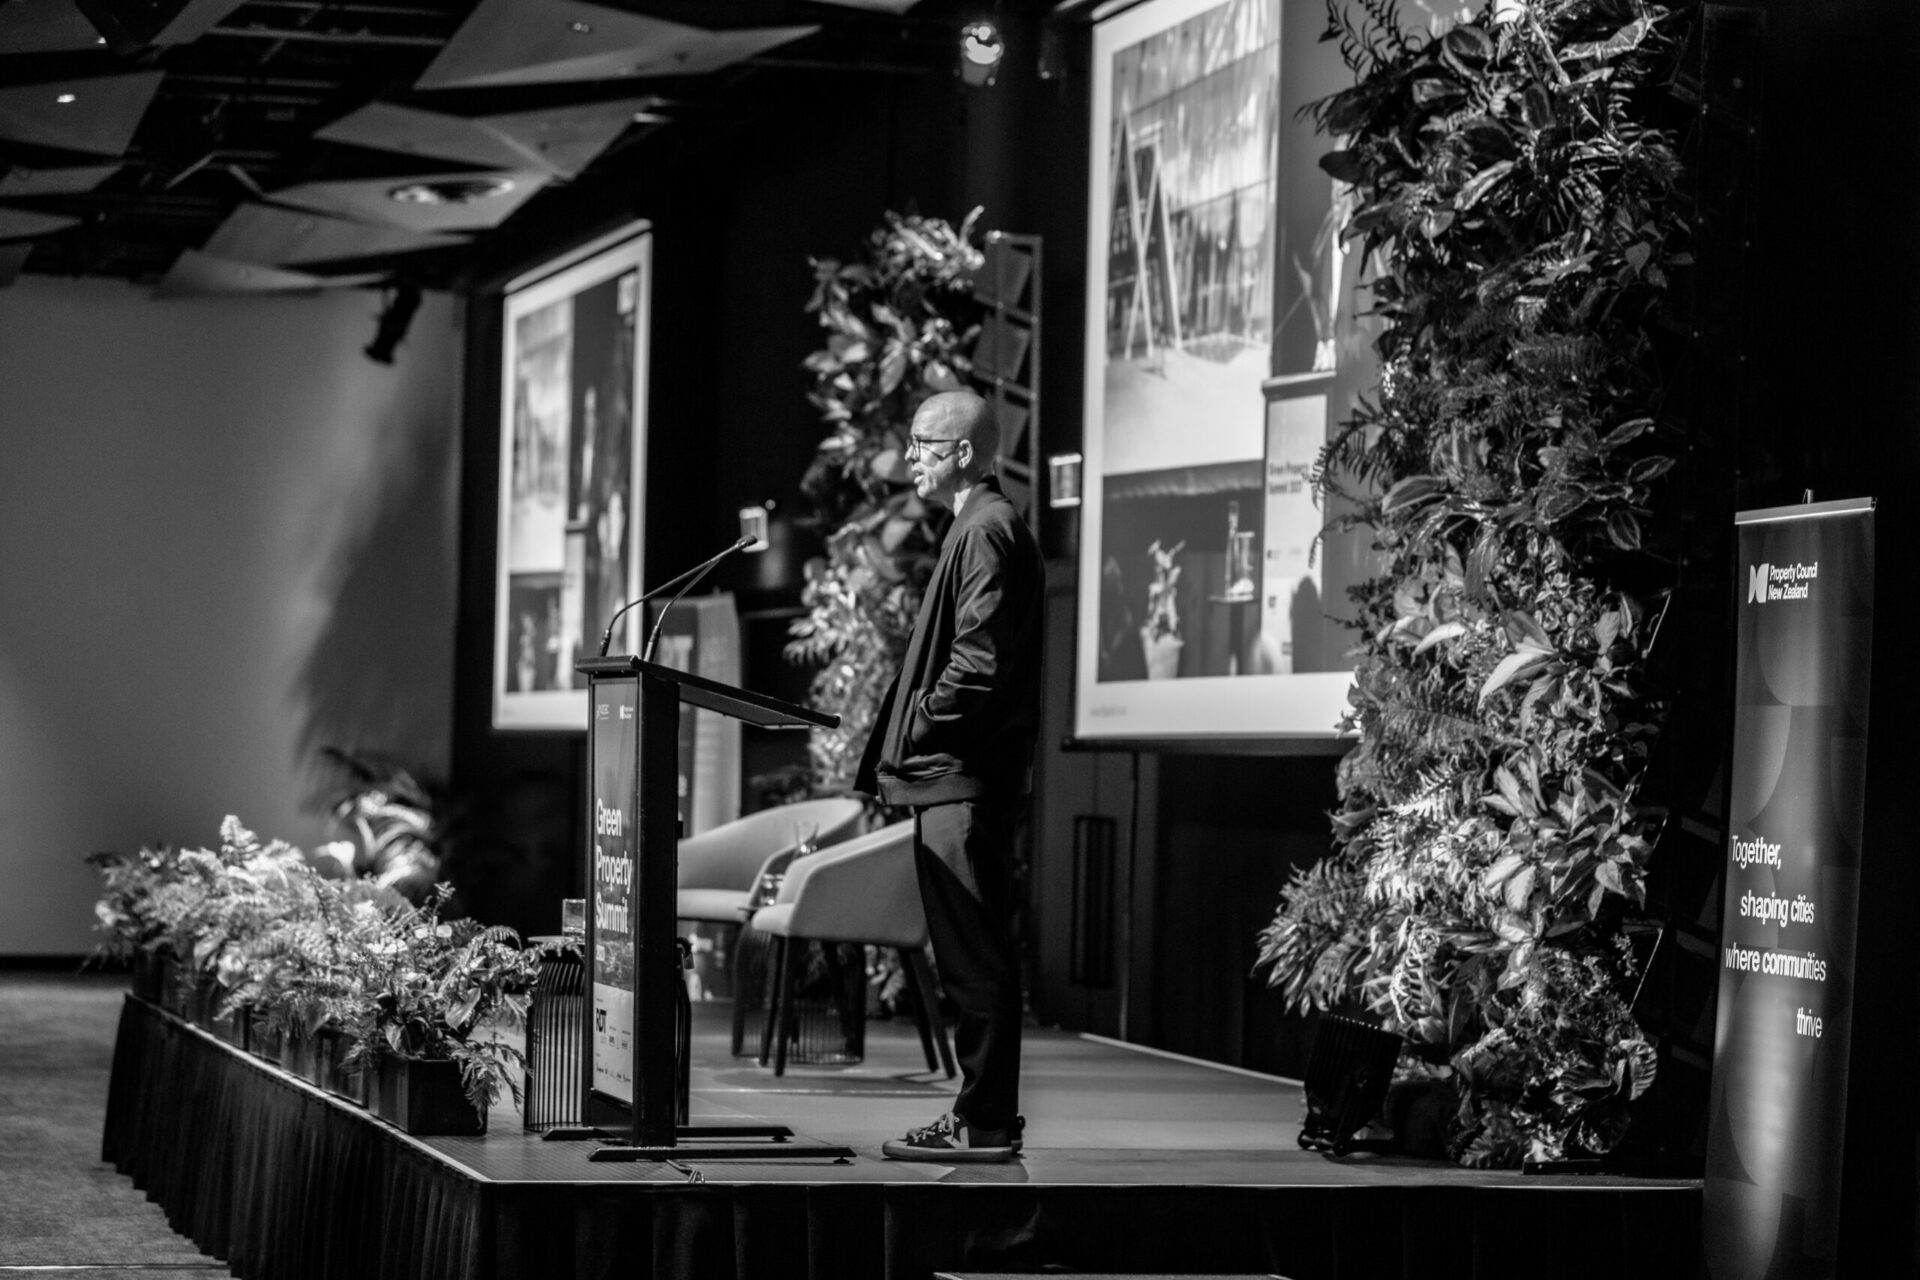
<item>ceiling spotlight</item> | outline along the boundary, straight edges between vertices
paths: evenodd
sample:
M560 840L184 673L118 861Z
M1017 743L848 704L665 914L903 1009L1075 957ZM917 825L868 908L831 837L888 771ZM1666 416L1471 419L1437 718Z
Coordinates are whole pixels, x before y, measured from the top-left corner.
M996 26L991 21L978 20L966 23L960 30L959 76L968 87L985 87L993 84L1005 52L1004 42Z
M511 193L515 188L514 181L502 178L455 178L402 184L387 191L389 199L401 203L424 204L469 204Z
M591 23L581 20L576 20L569 23L569 30L578 34L589 34L593 32L593 27Z
M386 294L382 311L378 318L375 338L364 350L364 354L373 361L388 365L393 364L395 351L404 338L422 299L422 290L415 284L402 282L394 285Z
M77 100L77 95L71 92L64 92L56 96L56 102L61 105L72 104Z

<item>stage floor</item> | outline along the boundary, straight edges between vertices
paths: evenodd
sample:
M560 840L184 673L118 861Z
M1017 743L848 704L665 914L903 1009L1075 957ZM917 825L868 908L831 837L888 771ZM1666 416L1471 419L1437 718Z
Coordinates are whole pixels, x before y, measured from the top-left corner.
M1028 1121L1021 1158L1006 1164L916 1164L881 1158L880 1144L949 1110L957 1084L924 1069L924 1057L910 1019L868 1023L865 1062L847 1067L789 1066L784 1078L728 1053L730 1007L723 1002L695 1005L690 1111L693 1123L764 1122L790 1126L796 1146L811 1142L851 1147L858 1155L851 1163L797 1157L772 1144L767 1160L688 1160L709 1182L1018 1183L1059 1186L1116 1185L1284 1187L1394 1185L1431 1181L1453 1187L1598 1187L1661 1190L1698 1187L1698 1181L1587 1176L1549 1177L1464 1169L1443 1162L1364 1154L1333 1158L1297 1147L1304 1106L1300 1082L1172 1056L1091 1036L1029 1027L1023 1044L1022 1109ZM590 1142L540 1142L522 1130L520 1115L503 1099L482 1138L424 1139L425 1145L479 1179L497 1182L685 1181L687 1173L660 1164L589 1163Z

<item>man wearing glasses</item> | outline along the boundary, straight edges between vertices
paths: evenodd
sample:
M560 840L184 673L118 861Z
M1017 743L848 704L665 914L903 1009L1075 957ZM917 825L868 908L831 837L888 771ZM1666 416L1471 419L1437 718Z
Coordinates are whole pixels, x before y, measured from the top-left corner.
M1023 1120L1017 1113L1022 1003L1017 960L1010 931L1013 826L1030 790L1038 716L1045 569L1037 543L994 477L999 432L989 404L971 391L953 391L929 397L914 416L907 455L918 496L955 512L896 678L880 708L855 787L915 813L915 860L932 945L944 988L960 1010L954 1038L963 1081L951 1113L882 1146L889 1158L944 1163L1011 1160L1020 1151Z

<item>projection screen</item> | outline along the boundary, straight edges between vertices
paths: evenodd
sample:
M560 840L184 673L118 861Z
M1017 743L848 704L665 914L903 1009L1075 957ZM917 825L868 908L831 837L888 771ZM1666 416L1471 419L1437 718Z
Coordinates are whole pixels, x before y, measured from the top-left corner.
M499 729L586 730L585 678L572 669L580 658L594 655L608 619L639 592L644 526L647 361L651 238L646 223L635 223L510 282L504 304L500 445L501 451L492 722ZM611 652L637 650L642 610L630 612Z
M1334 45L1319 43L1322 8L1263 0L1148 0L1094 28L1085 397L1074 734L1082 742L1225 743L1340 750L1336 728L1350 683L1346 588L1368 572L1364 536L1320 537L1325 517L1308 479L1329 430L1374 379L1370 324L1356 315L1353 262L1337 234L1352 201L1316 164L1333 146L1298 109L1351 81Z

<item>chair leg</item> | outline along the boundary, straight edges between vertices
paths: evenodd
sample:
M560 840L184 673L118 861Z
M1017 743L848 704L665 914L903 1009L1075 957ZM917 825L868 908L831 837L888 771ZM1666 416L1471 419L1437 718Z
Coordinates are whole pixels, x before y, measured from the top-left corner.
M787 938L775 936L770 939L771 953L766 971L765 1012L762 1037L757 1060L760 1067L767 1067L777 1030L777 1016L779 1012L779 995L784 977L787 958Z
M732 969L733 1007L731 1013L731 1037L730 1054L735 1058L741 1056L744 1040L746 1016L746 1001L742 983L743 973L742 962L743 958L742 945L745 935L745 925L733 928L730 938L729 956Z
M792 992L795 980L794 968L805 963L805 939L783 938L777 990L775 994L776 1007L774 1057L774 1076L784 1076L788 1050L788 1044L794 1033L794 1016Z
M958 1073L944 1023L940 1018L932 977L921 950L901 948L899 953L912 979L916 996L916 1008L920 1032L929 1070L943 1069L946 1079L953 1079ZM933 1051L937 1044L939 1057L937 1062Z

